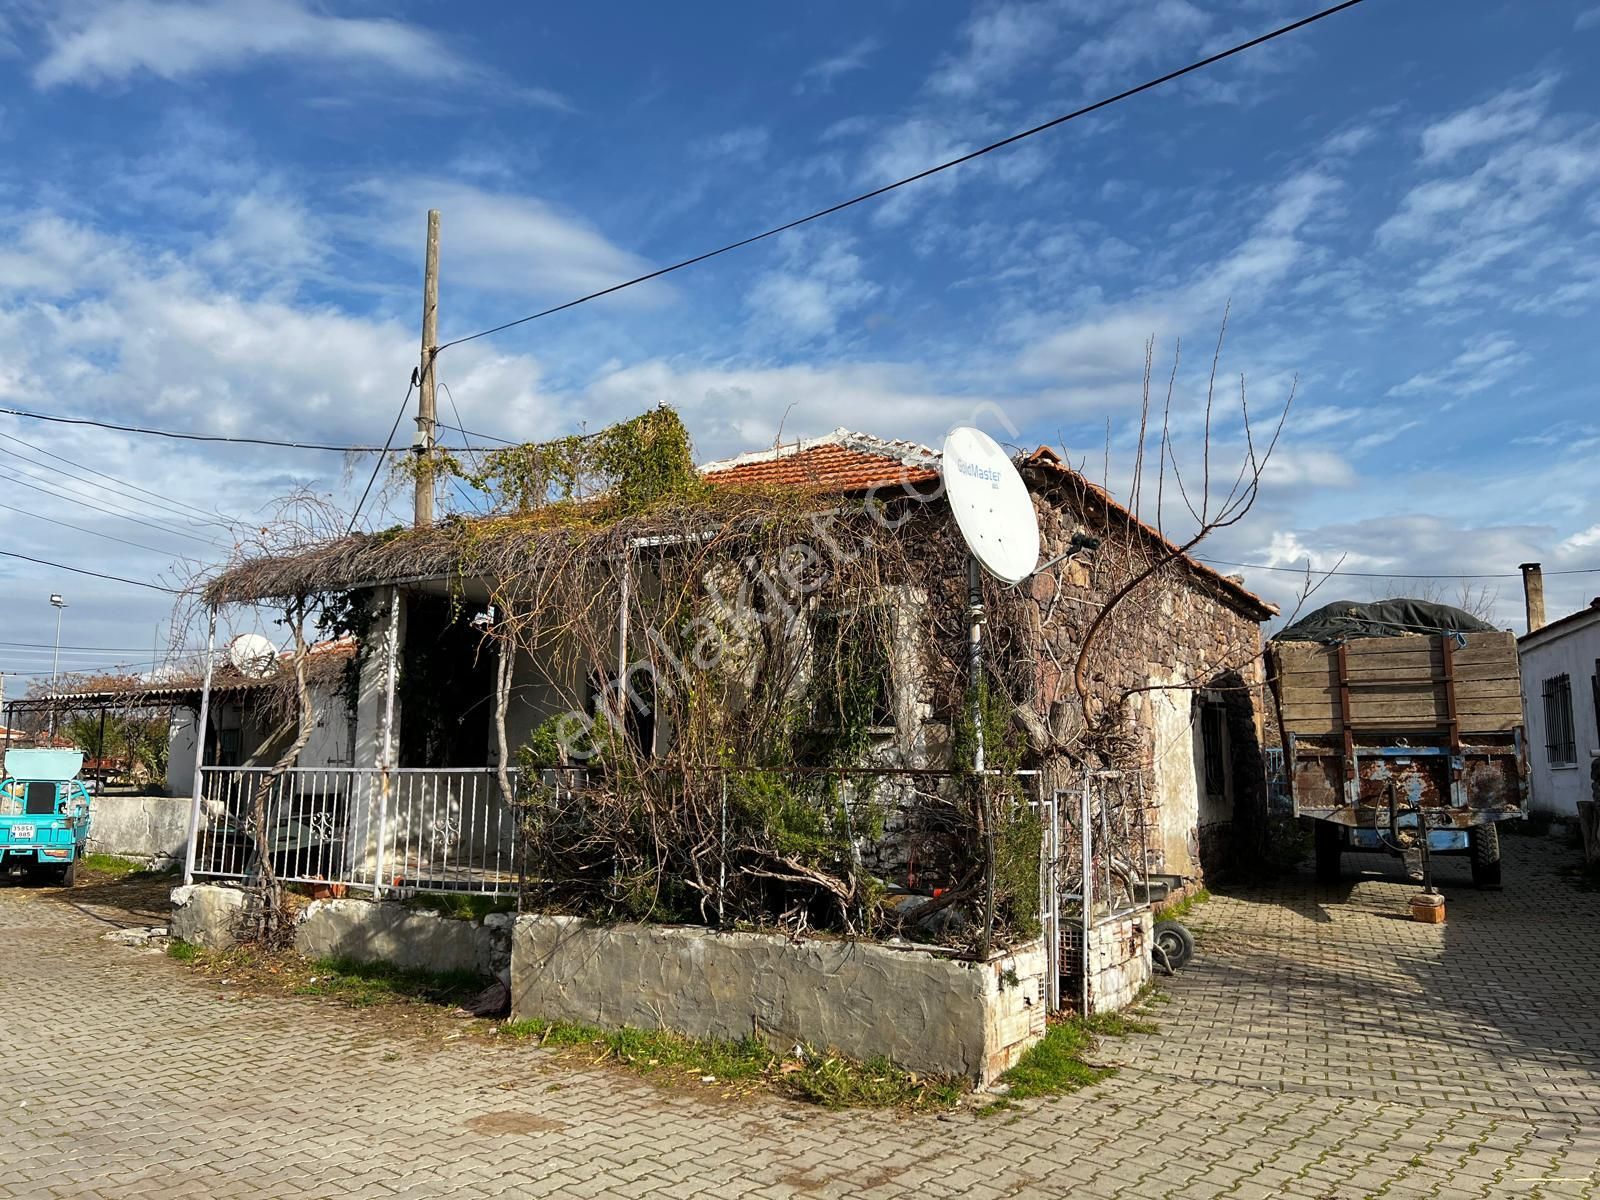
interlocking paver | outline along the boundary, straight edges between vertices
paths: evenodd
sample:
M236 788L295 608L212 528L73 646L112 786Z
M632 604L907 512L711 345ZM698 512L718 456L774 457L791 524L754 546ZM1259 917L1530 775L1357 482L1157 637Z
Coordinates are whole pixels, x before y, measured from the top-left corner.
M97 934L130 918L108 903L0 887L0 1170L0 1197L320 1197L550 1196L783 1197L1240 1197L1600 1197L1600 896L1576 891L1556 871L1569 857L1552 843L1508 837L1507 889L1472 893L1460 863L1440 866L1451 920L1438 928L1404 920L1409 884L1371 875L1330 890L1301 877L1219 897L1195 914L1202 955L1168 987L1159 1034L1106 1043L1099 1056L1120 1062L1122 1074L1085 1092L984 1119L965 1113L941 1120L799 1109L773 1101L738 1107L657 1090L625 1075L566 1067L532 1050L398 1043L367 1013L288 999L234 997L163 958L101 943ZM517 1135L477 1133L467 1122L497 1112L556 1121Z

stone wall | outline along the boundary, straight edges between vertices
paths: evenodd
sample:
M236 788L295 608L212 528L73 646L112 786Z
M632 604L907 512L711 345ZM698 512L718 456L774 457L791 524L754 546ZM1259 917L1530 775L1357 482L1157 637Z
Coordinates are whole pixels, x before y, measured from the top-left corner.
M348 898L312 901L297 916L294 945L297 952L309 958L342 958L364 963L387 962L403 968L436 971L463 971L508 981L512 914L490 914L481 921L456 919L410 908L400 902ZM215 951L234 946L238 929L255 900L240 888L211 884L197 884L175 888L171 895L173 908L169 926L172 937Z
M89 851L151 861L158 868L182 860L186 852L191 803L189 797L103 794L92 798Z
M1120 707L1124 761L1112 765L1139 768L1145 779L1154 870L1199 877L1239 856L1266 818L1260 740L1265 676L1260 621L1266 615L1246 596L1203 569L1171 561L1122 600L1094 634L1084 671L1093 706ZM1131 524L1125 513L1106 504L1097 489L1038 469L1030 471L1045 561L1069 550L1074 533L1101 538L1101 545L1032 580L1024 609L1027 650L1018 656L1033 665L1033 714L1057 746L1069 746L1082 724L1073 668L1097 615L1127 582L1162 553L1150 532ZM1203 812L1199 734L1195 703L1199 689L1208 689L1226 707L1229 794L1220 810Z
M463 971L485 976L506 976L510 961L510 935L514 914L489 914L481 921L450 918L432 912L412 910L400 902L348 898L313 901L302 913L296 927L295 950L310 958L343 958L361 962L387 962L405 968L438 971Z
M1153 916L1146 911L1107 919L1091 929L1089 943L1089 1009L1094 1013L1118 1011L1128 1006L1152 977L1151 941L1153 930Z
M512 939L512 1017L572 1020L607 1027L668 1028L688 1035L732 1039L757 1034L784 1045L800 1042L861 1058L883 1055L911 1070L991 1081L1044 1033L1046 956L1042 942L983 964L872 944L817 939L794 942L779 935L717 932L702 928L632 924L601 925L570 917L527 915L517 918Z

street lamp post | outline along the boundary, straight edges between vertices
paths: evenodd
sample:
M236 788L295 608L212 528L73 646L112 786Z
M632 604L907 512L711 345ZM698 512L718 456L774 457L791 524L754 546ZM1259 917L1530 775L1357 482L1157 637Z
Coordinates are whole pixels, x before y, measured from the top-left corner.
M55 642L52 666L51 686L53 692L57 683L59 672L59 656L62 613L67 604L61 594L51 593L49 603L55 608L57 613ZM55 711L53 703L49 715L48 734L50 742L53 746L55 732Z

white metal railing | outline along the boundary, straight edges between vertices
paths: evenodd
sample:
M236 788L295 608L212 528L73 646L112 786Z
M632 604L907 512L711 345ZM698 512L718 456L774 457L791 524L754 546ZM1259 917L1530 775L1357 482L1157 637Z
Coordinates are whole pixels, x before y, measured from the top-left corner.
M287 882L341 884L375 891L449 891L488 894L515 894L519 883L517 817L502 797L498 772L488 767L442 769L293 767L276 775L267 767L203 767L199 816L193 832L193 876L242 878L257 874L260 851L257 838L258 816L264 821L266 852L276 877Z

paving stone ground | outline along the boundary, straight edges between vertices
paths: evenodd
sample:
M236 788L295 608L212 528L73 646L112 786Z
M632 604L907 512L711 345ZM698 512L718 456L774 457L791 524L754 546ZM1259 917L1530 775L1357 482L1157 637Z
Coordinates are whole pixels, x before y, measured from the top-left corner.
M1158 1034L1105 1043L1103 1055L1124 1065L1117 1078L1069 1097L1027 1103L993 1117L831 1113L774 1101L737 1105L662 1091L616 1072L574 1070L533 1050L399 1039L370 1013L291 998L233 999L164 957L102 942L104 930L148 920L82 888L69 897L0 887L0 1197L677 1197L1047 1197L1214 1198L1600 1197L1600 897L1559 874L1573 854L1551 841L1508 837L1505 891L1473 893L1460 862L1440 866L1450 922L1431 928L1405 919L1410 887L1380 858L1352 860L1365 874L1336 889L1319 889L1306 877L1218 897L1196 913L1202 955L1168 990Z

